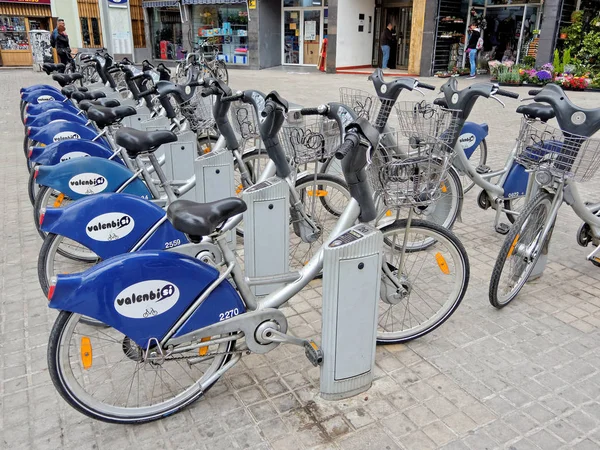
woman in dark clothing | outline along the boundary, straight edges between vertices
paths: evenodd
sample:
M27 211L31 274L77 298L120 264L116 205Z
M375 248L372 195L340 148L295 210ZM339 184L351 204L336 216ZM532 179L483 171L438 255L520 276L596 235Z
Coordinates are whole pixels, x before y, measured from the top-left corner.
M67 65L71 58L71 51L69 43L69 39L67 34L65 24L63 19L58 19L57 24L57 28L53 30L50 41L52 47L56 48L57 54L59 56L61 63Z
M470 66L470 74L469 78L476 78L476 68L477 54L478 50L477 48L477 44L481 35L480 29L474 23L469 27L470 29L467 50L469 56Z

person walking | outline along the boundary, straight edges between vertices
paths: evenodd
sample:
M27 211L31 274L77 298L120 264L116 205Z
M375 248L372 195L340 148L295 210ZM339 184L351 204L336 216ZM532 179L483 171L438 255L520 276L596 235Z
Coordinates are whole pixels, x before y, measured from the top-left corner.
M467 78L474 79L476 76L476 69L478 48L478 44L481 34L479 27L475 24L471 24L469 28L470 31L468 40L467 51L469 57L470 65L470 76Z
M51 47L56 48L57 54L61 62L66 65L69 63L71 51L69 43L69 39L66 30L64 19L59 18L57 22L57 27L53 31L50 38Z
M383 31L380 38L381 48L383 56L382 69L388 69L388 65L390 54L391 46L393 39L392 31L393 27L392 23L388 23L386 27Z

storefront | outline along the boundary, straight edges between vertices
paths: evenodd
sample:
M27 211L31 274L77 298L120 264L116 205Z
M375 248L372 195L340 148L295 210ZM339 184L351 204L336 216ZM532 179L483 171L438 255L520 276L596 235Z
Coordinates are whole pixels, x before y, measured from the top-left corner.
M46 30L51 31L52 27L50 21L51 15L50 0L38 0L35 2L24 0L0 0L0 51L1 65L8 66L32 66L32 56L29 38L29 30Z
M172 0L159 1L153 0L151 1L145 1L141 4L146 10L146 16L148 20L150 39L149 45L151 48L152 58L159 60L173 60L182 59L184 47L182 28L182 21L180 11L180 1Z
M383 31L391 22L393 41L390 47L390 55L388 64L388 68L393 69L408 69L409 63L412 22L412 17L413 1L402 1L378 0L375 11L375 30L373 46L373 65L377 67L381 67L382 56L380 38Z
M542 10L541 1L509 0L440 0L433 67L434 71L451 71L454 67L465 68L466 56L464 49L469 27L471 23L481 24L484 46L482 52L488 60L510 61L521 63L527 60L535 61L537 53Z
M215 52L217 57L229 64L248 65L248 6L245 0L182 0L183 4L191 6L191 40L193 44Z
M319 58L319 50L324 39L327 35L328 29L328 0L283 0L282 31L282 64L305 65L317 65Z

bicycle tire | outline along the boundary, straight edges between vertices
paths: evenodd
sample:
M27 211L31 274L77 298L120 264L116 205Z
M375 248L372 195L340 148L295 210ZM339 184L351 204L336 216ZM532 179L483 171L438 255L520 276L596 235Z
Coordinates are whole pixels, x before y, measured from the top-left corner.
M453 269L456 274L456 280L449 286L450 294L441 309L412 331L392 332L382 331L381 319L386 314L390 314L392 318L392 327L395 313L391 313L392 306L385 311L385 306L391 303L383 298L386 293L384 282L387 276L384 272L382 276L382 288L380 292L379 311L383 311L378 319L377 344L390 344L407 342L426 335L440 326L455 312L464 297L468 287L470 276L470 266L467 253L463 245L453 232L432 222L415 219L411 219L410 231L416 230L430 237L437 244L443 244L448 246L448 251L453 257L449 264L440 251L434 254L435 249L429 246L424 250L416 251L407 251L406 255L424 256L430 261L433 272L428 273L423 278L425 287L431 286L435 289L433 293L437 299L442 291L441 283L432 283L431 274L439 270L444 275L449 275ZM398 231L406 230L407 219L401 219L380 229L384 235L384 262L392 273L395 267L385 255L385 248L395 249L396 245L386 237ZM410 292L416 291L414 279L402 273L402 277L407 285L412 286ZM402 298L397 304L406 303L410 311L410 294L408 300ZM444 272L443 266L440 262L440 253L449 273ZM425 263L419 267L419 275L424 268ZM417 300L423 300L423 296L419 294ZM421 312L422 309L416 308L416 312ZM387 293L393 295L393 291L389 290ZM411 269L419 266L412 264ZM403 321L407 313L403 315ZM431 260L432 256L436 261Z
M512 257L518 257L523 246L516 246L523 242L523 235L526 239L530 236L524 232L528 231L532 231L536 234L532 239L537 239L539 231L541 232L549 214L552 202L552 195L546 192L540 192L536 197L527 204L509 231L501 248L492 272L489 288L489 300L492 306L499 309L504 307L516 297L526 282L534 268L537 261L542 253L542 248L546 242L539 242L535 243L536 248L533 259L529 261L524 261L514 260L519 265L520 273L515 285L504 299L500 299L499 292L502 274L506 266L507 261ZM529 219L542 205L546 210L546 216L540 224L539 220L533 222ZM532 244L525 241L527 247ZM528 227L532 230L527 230Z
M220 79L226 84L228 84L229 80L228 70L226 65L225 62L221 61L222 60L218 60L214 62L214 66L213 71L216 78Z
M219 356L219 361L213 369L213 374L208 376L204 386L198 381L194 382L189 388L191 392L187 394L174 397L170 404L152 411L146 411L141 408L120 408L133 410L130 414L124 415L109 411L117 407L104 406L105 410L100 410L100 405L91 405L89 399L82 398L84 389L81 385L70 384L68 380L75 377L71 368L71 375L66 369L72 365L62 359L69 354L69 343L65 346L63 340L69 327L77 327L77 322L73 326L70 322L79 318L78 314L65 311L61 311L54 323L50 334L47 353L48 367L51 379L56 389L63 399L72 407L81 413L94 419L110 423L131 424L139 424L153 421L177 413L203 396L220 378L213 375L231 360L231 352ZM222 345L227 353L235 350L235 342L230 342ZM109 327L102 330L106 334L115 329ZM148 371L141 370L137 372L142 374ZM136 410L140 410L137 415Z
M33 208L33 213L34 223L39 235L45 240L46 233L40 229L40 225L39 221L40 217L40 210L46 207L49 199L52 194L55 190L47 186L41 186L36 197ZM63 207L70 203L70 199L64 197L60 205L54 207ZM64 199L68 200L66 204L64 204Z
M25 125L25 110L28 104L27 102L22 102L20 106L20 116L22 124Z
M218 140L218 136L210 134L205 135L197 137L197 152L198 156L202 156L206 153L210 152Z
M38 184L36 183L35 178L35 170L30 170L28 180L28 196L32 206L36 205L35 204L35 200L40 188Z

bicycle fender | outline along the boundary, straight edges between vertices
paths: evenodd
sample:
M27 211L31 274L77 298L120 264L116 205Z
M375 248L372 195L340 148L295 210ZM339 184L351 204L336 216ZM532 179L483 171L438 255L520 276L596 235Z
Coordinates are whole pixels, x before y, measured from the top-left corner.
M134 195L117 193L104 193L86 197L63 208L47 208L44 214L41 229L46 232L64 236L86 246L103 259L129 252L153 226L165 216L165 211L151 202ZM163 249L150 247L149 249Z
M510 198L524 196L526 192L529 178L529 174L526 170L524 166L514 161L513 164L508 174L503 186L505 198Z
M108 159L115 154L104 146L92 141L86 140L68 140L53 143L44 147L31 147L29 159L34 163L40 165L54 165L72 159L80 157L96 157ZM113 161L123 164L121 158L114 158Z
M40 128L50 123L55 120L65 120L74 123L79 123L85 126L87 122L87 118L81 115L76 115L73 111L65 109L52 109L35 116L29 116L25 118L25 125L28 127L35 127Z
M488 124L478 124L471 122L465 122L460 134L458 142L462 147L467 157L470 158L483 139L485 139L489 132Z
M82 314L101 321L123 333L145 349L150 338L161 340L190 306L220 275L216 269L193 258L172 252L146 251L120 255L100 263L84 272L70 275L59 275L49 304L51 308ZM207 298L193 315L203 316L204 322L218 322L220 315L237 308L241 314L245 309L243 303L235 290L227 288L228 283L224 280ZM189 318L190 325L198 323Z
M31 116L35 116L40 114L45 111L52 109L66 109L76 113L80 111L70 102L50 101L38 104L26 104L25 110L27 117Z
M21 99L25 102L32 104L37 104L52 101L63 101L67 98L61 93L53 89L47 88L41 88L22 94Z
M56 190L75 200L91 195L105 192L115 192L134 175L127 167L111 160L95 157L74 158L52 166L41 166L37 167L36 183L42 186L47 186ZM147 199L153 198L146 185L137 177L122 192L132 194Z
M20 90L21 98L23 98L24 94L26 94L33 91L41 89L49 89L53 90L58 93L60 93L60 89L56 88L55 86L44 84L38 84L26 87L22 87Z
M52 143L66 140L81 139L93 140L98 137L98 131L79 123L73 123L63 120L57 120L39 128L31 126L28 130L29 139L48 145ZM110 146L105 139L101 138L94 141L110 149Z
M140 248L140 250L163 250L175 248L181 245L189 243L187 236L183 233L175 229L168 220L164 222Z

